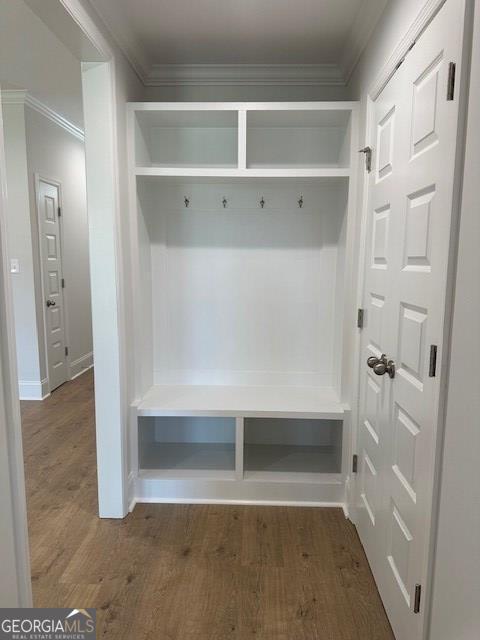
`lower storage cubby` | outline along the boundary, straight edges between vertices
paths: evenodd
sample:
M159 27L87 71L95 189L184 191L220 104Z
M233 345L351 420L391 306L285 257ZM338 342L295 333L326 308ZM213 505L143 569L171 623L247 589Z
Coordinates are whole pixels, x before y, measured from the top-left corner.
M342 453L342 422L333 420L263 418L246 418L244 426L244 469L246 478L259 478L261 474L324 474L341 473Z
M344 480L342 472L342 442L343 420L322 418L245 417L235 416L137 416L138 454L138 471L134 482L135 500L139 502L261 502L275 504L342 504L344 497Z
M140 417L139 422L139 471L171 472L171 475L186 473L198 474L204 472L235 472L235 418L187 417Z

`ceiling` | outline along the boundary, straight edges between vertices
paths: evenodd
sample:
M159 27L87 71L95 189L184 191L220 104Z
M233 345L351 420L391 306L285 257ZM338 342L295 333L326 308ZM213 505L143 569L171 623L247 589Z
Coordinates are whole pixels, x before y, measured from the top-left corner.
M167 65L322 65L339 68L342 78L351 72L388 0L90 0L118 43L144 80L158 76L158 68Z

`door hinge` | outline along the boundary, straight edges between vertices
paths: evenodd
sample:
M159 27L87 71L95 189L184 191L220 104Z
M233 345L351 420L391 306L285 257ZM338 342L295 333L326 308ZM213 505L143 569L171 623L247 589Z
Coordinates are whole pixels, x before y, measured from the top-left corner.
M429 377L434 377L436 376L436 372L437 350L437 346L435 345L431 345L430 347L429 368Z
M456 64L450 61L448 70L447 93L447 101L453 101L454 99L455 86Z
M354 454L352 458L352 471L353 473L357 473L358 465L358 455L356 454Z
M68 356L69 354L69 349L66 345L65 350L65 356Z
M64 288L65 288L65 280L63 277L61 280L61 287Z
M58 216L59 217L61 217L62 213L61 207L59 206L57 210Z
M420 611L421 597L421 587L420 583L415 585L414 604L414 610L413 608L414 613L419 613Z
M364 309L362 308L358 308L357 313L357 328L363 328L364 326L364 314L365 316Z
M371 172L372 162L372 157L373 151L371 147L367 146L359 150L359 153L364 153L365 155L365 164L366 170L369 174Z

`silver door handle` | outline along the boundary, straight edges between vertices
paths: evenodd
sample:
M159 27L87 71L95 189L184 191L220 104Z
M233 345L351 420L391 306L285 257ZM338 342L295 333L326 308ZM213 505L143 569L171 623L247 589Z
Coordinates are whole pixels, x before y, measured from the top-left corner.
M374 373L377 375L381 376L387 373L392 380L395 376L395 364L393 360L389 360L386 362L380 362L373 367Z
M375 356L372 356L367 359L367 364L370 368L374 368L378 363L383 362L387 360L386 355L387 354L382 354L379 359Z
M46 302L46 306L49 307L55 306L56 304L56 302L51 300L47 300Z
M392 380L395 376L395 364L393 360L389 360L385 354L382 354L380 358L372 356L367 359L367 365L374 370L375 375L381 376L387 373Z

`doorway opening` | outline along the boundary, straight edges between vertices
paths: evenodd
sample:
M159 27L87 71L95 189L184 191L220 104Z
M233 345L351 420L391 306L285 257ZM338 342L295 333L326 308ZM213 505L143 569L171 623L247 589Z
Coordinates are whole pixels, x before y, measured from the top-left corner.
M113 207L116 186L113 179L90 189L87 208L86 172L99 176L104 164L112 175L115 171L113 159L94 153L87 164L83 113L89 106L91 75L103 73L102 108L93 107L102 134L95 141L112 152L113 129L114 69L111 52L87 15L82 15L82 28L72 15L74 2L57 2L55 7L22 0L0 4L0 25L2 48L0 63L0 139L2 294L8 303L2 310L2 329L0 337L1 383L8 404L0 404L0 413L6 415L5 465L10 478L1 491L11 492L13 533L10 549L2 549L2 571L11 578L7 606L32 606L32 589L42 573L43 563L55 563L55 551L62 542L41 529L59 513L60 494L64 505L77 502L81 513L87 507L77 496L88 494L91 518L98 518L100 500L97 495L96 428L93 375L93 343L102 344L104 326L97 322L96 339L92 334L92 288L89 283L115 254L107 249L99 252L101 259L90 268L91 234L102 198L102 219L109 227L96 241L109 243L118 230L111 217L105 222L105 193ZM100 288L116 291L116 270L106 268L97 281ZM117 313L116 300L103 296L96 308L108 323L108 311ZM31 527L27 534L24 483L27 487L28 520ZM112 395L102 397L100 408L112 401ZM100 349L99 364L110 356ZM29 564L28 537L31 557L37 559ZM24 46L27 41L35 44L30 48Z

